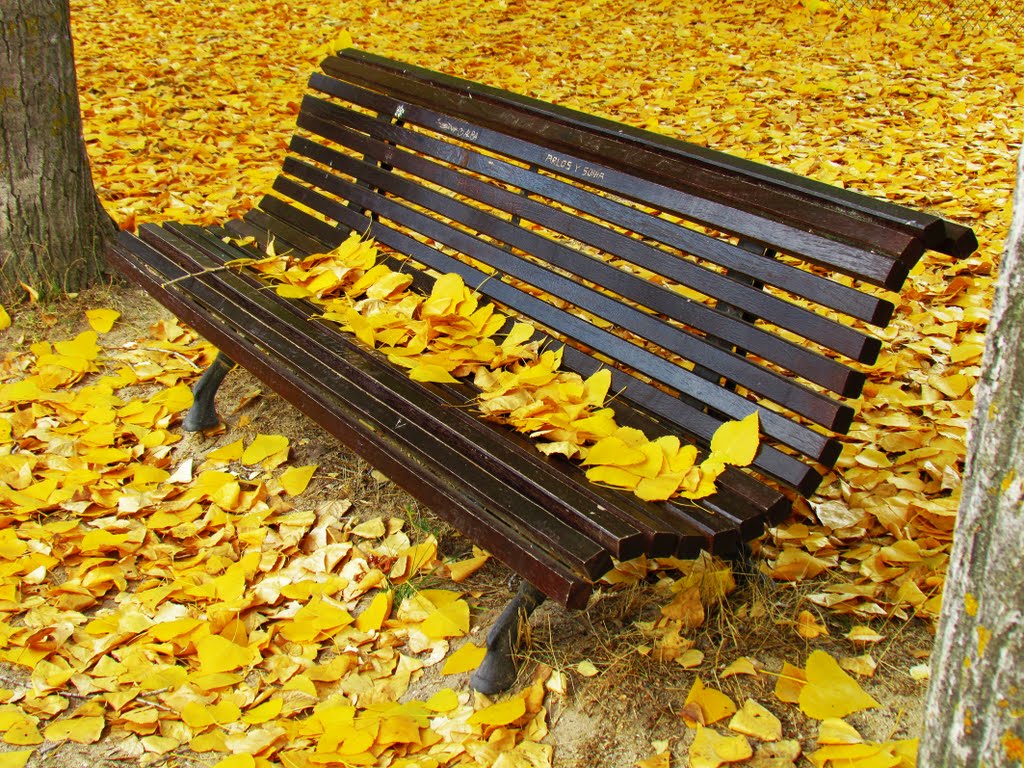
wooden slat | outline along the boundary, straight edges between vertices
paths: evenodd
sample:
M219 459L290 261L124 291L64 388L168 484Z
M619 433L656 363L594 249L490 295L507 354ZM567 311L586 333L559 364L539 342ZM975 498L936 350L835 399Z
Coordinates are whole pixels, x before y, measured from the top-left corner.
M391 442L369 423L351 417L341 405L335 392L299 376L294 369L269 357L259 343L244 334L239 326L213 320L206 307L164 286L177 273L173 270L163 272L151 270L155 252L127 233L121 233L118 243L108 251L108 256L115 265L143 286L158 300L281 394L290 402L360 453L432 508L445 511L446 515L463 534L486 548L508 564L510 568L568 607L583 608L593 588L588 581L539 548L530 536L486 514L478 498L459 476L442 467L431 465L429 456L415 455L407 445ZM425 485L421 473L439 471L435 478L445 481Z
M545 175L425 134L404 130L397 126L356 113L359 117L343 119L369 135L408 146L418 152L460 167L504 181L570 206L723 267L741 272L819 304L881 326L886 326L894 309L891 303L780 262L773 265L764 265L750 259L734 245L646 213L550 175ZM439 124L449 124L450 117L424 108L412 107L396 100L352 85L317 76L312 83L325 93L363 107L390 113L401 112L404 122L434 129ZM515 144L504 148L501 137L473 124L452 125L459 137L472 135L474 143L493 151L501 151L514 157ZM324 103L341 110L337 105L307 95L303 103L304 111L332 121L337 115L319 106Z
M544 226L647 269L669 275L689 287L727 303L740 304L763 319L870 365L876 359L881 343L839 323L599 225L452 170L381 141L377 141L304 111L299 118L300 126L373 159L438 184L471 199ZM473 226L479 230L613 291L654 311L752 351L844 396L857 397L863 385L864 375L801 346L723 314L668 289L618 269L597 258L579 257L579 252L553 242L524 227L493 219L489 228ZM376 174L375 185L383 178L374 170L360 170L349 156L297 136L291 144L295 152L354 176ZM351 119L355 128L367 127L357 112L334 116ZM407 139L412 133L398 128L390 138L396 142Z
M785 210L789 197L805 211L839 214L851 220L853 227L860 220L872 221L877 226L889 226L920 239L924 246L956 256L967 256L977 248L977 241L969 229L938 217L817 181L772 167L577 111L402 63L349 48L324 64L327 71L338 65L343 72L347 67L346 63L334 64L344 58L447 89L456 94L470 94L475 101L487 103L489 99L508 108L539 116L557 125L574 127L624 146L638 147L673 161L669 175L674 176L679 162L716 174L713 178L730 180L763 190L771 190Z
M586 481L580 468L567 462L543 459L528 439L497 425L488 424L465 412L464 408L477 394L465 385L419 387L394 376L395 372L383 364L369 371L373 379L394 390L413 389L425 400L434 400L434 410L450 413L461 436L465 434L473 444L483 445L487 451L532 480L554 472L567 489L555 491L557 496L565 494L571 499L582 493L587 495L571 514L578 517L588 515L596 519L581 521L590 535L599 540L615 539L614 543L605 545L621 559L626 559L626 536L638 525L648 539L647 555L655 557L697 548L723 552L732 551L739 543L738 531L760 529L766 521L778 518L780 506L789 507L784 497L741 472L728 472L721 481L731 489L729 495L678 505L646 504L629 494L601 488ZM235 258L235 254L199 228L169 224L169 228L221 262ZM658 425L636 413L623 411L621 401L617 400L615 405L619 419L626 424L650 431ZM288 307L303 320L309 319L315 311L312 307L300 312L301 302L288 301L268 294L268 299ZM409 265L402 265L422 290L428 291L427 278ZM628 526L627 530L609 534L605 529L615 525L607 519L606 512L616 516ZM495 436L494 440L479 437L480 429L489 429ZM507 442L515 444L521 455L510 454ZM323 349L333 346L329 335ZM407 392L403 397L416 398Z
M444 415L444 425L458 431L457 439L469 441L467 450L484 452L476 459L494 469L511 471L511 479L524 486L534 499L548 505L551 510L601 543L621 560L640 555L640 538L646 538L649 544L648 555L661 556L675 549L680 535L703 541L706 532L680 524L669 527L657 522L647 513L636 510L621 516L617 509L626 497L586 482L581 470L566 463L543 458L530 440L507 429L482 420L465 409L477 393L466 386L417 385L385 363L370 356L361 363L361 370L400 399L413 401L417 410ZM232 254L218 251L221 244L205 235L202 229L167 225L171 230L220 262L232 259ZM345 346L352 355L360 349L358 344L318 326L313 332L321 338L322 353L329 356L331 348ZM288 307L295 315L295 322L313 321L318 312L316 308L270 295L268 299ZM407 267L407 275L416 271ZM562 464L573 471L563 471Z
M418 385L393 368L376 359L352 340L328 330L294 307L242 277L221 270L203 281L226 295L252 295L249 312L265 318L259 334L262 341L270 324L279 325L302 342L303 354L316 361L309 370L319 369L322 374L345 377L337 386L357 388L402 415L402 439L418 445L429 441L437 459L468 474L474 473L496 509L514 510L528 520L531 528L550 545L564 545L573 552L588 553L578 565L590 575L606 565L589 545L591 539L601 548L624 557L641 553L642 536L636 528L601 512L579 486L568 485L543 470L539 457L493 436L479 420L455 407L425 405L432 400L430 388ZM213 265L195 245L181 238L182 232L143 228L144 239L167 253L188 253L194 264L206 269ZM416 428L425 431L417 437Z
M485 295L528 316L544 315L548 305L506 283L489 279L488 275L379 222L371 222L365 231L378 241L440 272L457 272L470 285L476 285ZM816 459L834 459L838 449L837 442L774 413L761 409L762 425L766 433ZM613 357L623 359L637 369L649 368L661 374L669 386L677 385L676 373L679 369L661 358L592 326L581 319L568 316L566 329L556 329L571 336L576 332L606 340L614 346ZM354 228L365 225L366 219L350 209L283 177L279 177L274 186L279 192ZM781 459L786 455L764 445L760 452L772 458L772 466L785 483L806 488L814 471L804 465L800 471L793 465L802 466L795 459L788 463ZM708 417L680 400L673 399L673 419L685 429L694 430L688 426L691 422L700 423ZM732 418L742 418L757 409L757 405L733 395L724 405L729 409L717 408ZM358 192L361 202L369 202L374 194L360 188ZM722 390L709 382L697 383L705 391ZM711 432L701 427L710 441Z
M613 370L613 391L619 392L615 402L632 401L678 428L682 428L707 445L721 421L630 375ZM365 217L347 208L332 208L337 213L348 214L343 222L345 229L337 229L273 196L266 196L259 204L269 211L263 231L264 238L269 227L273 231L273 221L287 222L289 226L323 226L326 237L333 233L336 244L345 238L348 231L365 232L370 224ZM755 461L756 468L809 495L821 481L821 474L797 459L768 445L763 445ZM563 349L563 367L586 377L606 365L591 355L568 346ZM830 467L839 456L841 445L819 434L814 447L816 460ZM370 232L383 243L396 248L406 241L395 244L388 241L388 229L381 228ZM414 276L414 283L420 290L429 291L429 283L420 284L420 272L404 264L405 271ZM324 199L310 197L307 202L330 204ZM765 488L759 481L749 479L751 486ZM303 195L316 195L305 188L299 188ZM246 229L243 234L258 234L255 230ZM292 185L286 179L281 184Z
M376 85L413 103L423 104L453 116L446 124L457 138L464 138L464 129L454 118L469 120L502 131L504 146L517 139L524 146L530 162L637 201L649 204L727 233L755 239L779 250L896 290L902 285L910 267L897 255L885 254L833 239L687 191L679 183L670 189L664 179L648 181L635 174L644 172L641 166L626 172L609 164L597 147L614 155L614 148L597 136L537 118L504 110L494 101L448 92L424 81L408 81L395 72L376 70L354 62L341 73L333 67L334 58L324 61L326 72L365 85ZM589 141L595 149L587 149Z
M621 326L648 339L657 339L661 345L691 360L696 355L684 334L668 340L660 333L664 326L655 319L587 287L459 230L439 220L289 157L285 162L285 172L350 200L358 200L360 205L419 233L480 260L503 273L525 281L601 317L612 318ZM643 349L645 357L637 354L642 348L542 301L528 314L542 324L570 334L579 342L602 349L616 359L630 365L621 355L627 355L645 364L645 370L671 386L678 386L653 373L656 368L676 382L687 382L677 388L719 410L717 403L736 396ZM759 382L746 373L743 359L733 355L730 360L718 359L716 367L731 378L830 429L849 421L852 415L849 407L798 385L782 387L764 370ZM369 177L386 189L408 195L414 202L436 206L449 212L462 204L413 185L404 185L399 177L381 178L371 173ZM764 423L779 418L765 414ZM482 286L483 293L496 289Z

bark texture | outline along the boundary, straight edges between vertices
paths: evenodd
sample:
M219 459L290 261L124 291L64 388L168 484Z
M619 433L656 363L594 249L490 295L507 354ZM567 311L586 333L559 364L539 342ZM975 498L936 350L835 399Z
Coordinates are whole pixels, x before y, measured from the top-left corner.
M984 766L1021 766L1024 759L1024 485L1024 151L1019 158L1013 218L996 291L970 434L968 458L953 550L945 588L943 611L932 659L932 676L919 761L922 768Z
M22 280L46 296L77 290L95 282L104 270L103 245L114 232L113 223L103 210L94 188L84 143L70 29L70 6L68 0L0 0L0 299L25 295L18 282Z

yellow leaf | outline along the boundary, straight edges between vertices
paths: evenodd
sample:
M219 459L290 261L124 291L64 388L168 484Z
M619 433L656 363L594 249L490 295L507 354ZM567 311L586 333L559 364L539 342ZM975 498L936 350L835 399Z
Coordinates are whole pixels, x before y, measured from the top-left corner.
M683 473L666 473L653 478L643 478L636 484L635 493L640 499L651 502L668 500L675 494L684 478Z
M526 703L523 697L517 696L503 702L492 705L478 711L468 718L467 722L472 725L499 726L507 725L517 720L526 713Z
M621 466L633 465L645 461L646 456L640 449L627 445L623 440L616 436L610 436L599 441L591 446L583 463L584 465Z
M668 619L681 622L682 626L687 629L693 629L701 626L705 618L705 612L701 599L699 586L691 586L680 591L672 601L661 608L662 615Z
M838 718L829 718L822 721L819 732L817 742L822 745L853 744L863 743L863 739L853 726Z
M420 626L421 630L429 637L433 638L460 637L469 632L469 605L463 600L456 600L438 608L425 619Z
M250 724L261 724L269 721L277 717L283 709L284 699L280 698L273 698L245 712L241 718L242 722Z
M582 676L587 678L596 676L599 672L596 666L589 660L582 660L576 666L576 671Z
M256 768L256 761L252 754L234 754L225 758L214 764L213 768Z
M762 741L778 741L782 735L782 728L781 721L767 709L753 699L748 698L744 704L729 722L728 727L732 731L756 738Z
M285 493L291 496L296 496L302 493L307 487L317 469L317 465L309 465L300 467L290 467L283 472L278 480Z
M413 367L409 372L409 376L412 380L420 382L439 383L456 383L459 381L450 374L442 365L422 363Z
M0 304L0 330L4 330L10 327L12 320L10 316L4 307Z
M279 297L290 299L303 299L313 297L315 294L307 288L297 285L284 283L276 286L275 291Z
M743 735L731 737L721 735L711 729L698 725L697 733L690 747L688 764L689 768L717 768L724 764L743 761L751 757L753 753L748 741Z
M239 645L218 635L206 635L195 642L200 664L200 672L205 675L227 672L249 666L259 661L260 655L259 650Z
M671 755L667 750L656 754L648 758L640 760L634 764L636 768L671 768Z
M348 31L342 31L332 42L328 44L328 52L333 54L353 46L353 39Z
M708 725L733 715L737 710L735 703L725 694L715 689L706 687L698 676L692 685L685 702L686 705L696 704L699 708L703 722L698 722L696 718L690 718L684 709L684 719L691 728L697 725Z
M489 560L489 555L481 550L474 548L476 553L473 557L463 560L450 563L447 564L449 578L456 583L460 583L466 579L482 567Z
M827 627L819 623L815 615L808 610L804 610L799 614L796 627L799 635L806 639L813 639L821 635L829 635Z
M716 431L712 438L711 445L711 456L719 461L736 466L747 466L754 460L759 444L759 413L755 411L742 420L723 423Z
M390 613L392 606L392 596L390 592L379 591L365 610L356 617L355 622L356 627L360 632L379 631Z
M30 749L28 750L23 750L0 753L0 768L23 768L35 750Z
M755 676L759 674L753 660L747 657L741 657L726 667L721 674L721 677L727 677L739 674Z
M487 652L486 647L479 647L470 642L466 642L458 649L448 657L441 671L442 675L457 674L477 669L482 662Z
M799 705L804 714L815 719L842 718L851 713L879 706L877 701L861 689L860 685L842 669L833 657L821 650L815 650L808 659L806 669L807 683L799 693Z
M805 687L807 678L805 671L785 661L778 677L774 691L777 698L781 701L788 703L797 703L799 699L799 693Z
M32 720L25 719L14 724L6 730L3 737L3 741L8 744L20 746L36 745L42 743L44 739L37 729L36 723Z
M442 713L451 711L457 708L459 703L457 694L451 688L445 688L434 694L429 700L425 702L425 706L432 711Z
M589 468L586 473L586 478L592 482L605 484L613 486L632 490L636 487L641 479L639 476L620 467L600 465Z
M116 310L110 309L93 309L85 311L90 327L98 333L106 333L110 331L115 321L120 317L121 313Z
M289 441L287 437L280 435L273 435L259 434L256 438L243 452L240 458L242 463L248 466L256 464L274 455L287 449L289 445Z
M207 454L207 459L211 461L222 462L230 462L239 460L243 454L244 448L244 442L241 438L236 441L228 445L216 449Z
M83 717L75 717L56 721L47 726L44 733L46 739L52 741L68 740L79 744L92 744L100 739L105 723L105 718L101 716L87 716Z

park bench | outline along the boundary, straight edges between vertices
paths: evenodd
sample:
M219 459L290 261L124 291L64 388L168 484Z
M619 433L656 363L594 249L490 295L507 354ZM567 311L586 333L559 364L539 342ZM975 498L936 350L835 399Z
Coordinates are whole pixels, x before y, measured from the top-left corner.
M866 327L885 328L895 310L892 299L925 249L963 257L977 247L972 231L948 221L656 134L349 48L326 59L310 80L288 156L270 194L244 217L210 229L169 223L122 234L108 253L113 263L216 345L222 354L198 385L186 429L216 425L212 393L236 361L522 577L522 588L489 634L489 654L473 685L488 692L510 685L518 621L546 596L580 609L616 558L694 556L702 550L728 555L788 514L794 494L811 495L842 449L835 435L848 431L867 374L882 346ZM253 252L228 239L245 237L300 255L331 251L353 231L372 236L426 293L438 274L454 272L509 314L531 320L542 337L564 345L563 367L586 376L610 366L617 421L655 435L674 434L705 449L719 424L759 411L762 442L749 472L731 467L718 479L716 494L697 501L647 503L628 493L590 483L576 463L540 454L527 437L472 414L472 385L419 383L354 338L315 320L319 310L305 301L280 298L249 271L222 267Z

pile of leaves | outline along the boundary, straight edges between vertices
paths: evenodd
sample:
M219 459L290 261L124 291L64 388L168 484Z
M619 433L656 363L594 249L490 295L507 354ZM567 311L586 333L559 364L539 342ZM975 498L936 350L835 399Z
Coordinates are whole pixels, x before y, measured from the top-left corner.
M457 273L439 275L427 296L412 289L413 275L393 268L379 256L376 244L353 233L333 251L297 257L276 253L271 241L263 258L229 261L228 267L246 266L270 280L281 297L306 299L322 308L322 319L335 322L369 348L380 352L417 382L452 383L471 376L480 393L476 405L482 416L509 425L535 439L540 452L582 460L590 481L629 490L645 501L662 501L676 497L699 499L715 493L715 481L727 466L749 466L759 445L757 411L740 421L724 422L712 437L709 454L699 465L697 447L671 434L651 439L638 429L620 426L607 403L612 371L604 367L585 379L574 372L561 370L562 347L541 351L534 325L511 320L469 288ZM238 245L250 246L252 238L228 239Z
M877 642L877 621L936 615L956 512L968 424L999 252L1008 227L1017 127L1024 122L1024 70L1017 41L995 34L964 37L947 28L905 27L882 11L839 12L822 3L731 2L704 4L496 0L484 24L479 7L426 0L388 4L292 2L232 5L159 0L128 10L110 0L72 3L83 114L95 181L109 210L128 227L139 221L219 222L250 209L276 176L308 74L328 49L351 40L369 50L697 142L955 219L976 229L982 248L964 260L929 253L908 280L837 469L796 519L772 531L759 545L765 572L783 582L833 574L810 597L846 624L852 644ZM462 674L479 662L480 649L461 639L472 624L472 607L458 589L412 589L424 573L469 572L484 559L442 566L431 541L412 542L398 520L351 520L342 508L293 507L312 469L280 470L288 441L274 435L234 445L198 464L174 456L175 422L190 400L184 383L212 353L172 322L130 348L102 349L103 316L79 336L8 353L1 375L0 652L13 671L1 694L2 765L20 765L70 739L83 743L116 733L127 756L158 761L190 748L228 766L346 764L547 765L545 706L565 687L564 672L546 673L498 705L466 694L461 681L422 701L403 693L426 668ZM821 766L912 765L910 743L863 740L819 694L833 688L870 707L835 668L863 676L874 671L874 658L826 658L815 652L799 667L777 669L775 715L790 707L821 723L811 760ZM704 682L695 684L683 717L696 726L690 764L793 764L797 757L757 706L718 701ZM659 620L642 626L651 657L707 671L690 635L716 603L683 578ZM650 564L623 564L609 581L643 580ZM829 629L805 611L795 627L808 640ZM670 765L668 743L646 765ZM767 674L750 659L736 669Z
M413 544L401 519L356 520L345 514L352 503L338 500L314 510L296 509L291 500L305 490L317 467L287 467L289 440L281 435L262 435L210 451L202 462L174 456L175 424L193 399L185 383L213 351L174 322L161 322L151 338L105 351L94 329L67 341L41 342L6 356L0 373L0 594L0 659L27 672L29 685L0 690L0 729L4 743L29 748L0 754L0 766L24 765L36 744L94 743L112 728L121 754L139 758L170 754L186 746L194 752L234 755L223 766L324 764L373 765L386 752L388 765L440 765L470 759L489 766L500 752L508 765L547 765L552 747L535 743L545 735L543 679L498 705L448 686L424 701L400 701L422 668L442 664L441 675L463 674L480 664L484 650L470 642L449 653L470 631L470 606L458 590L416 588L419 577L442 567L432 537ZM472 559L443 566L443 573L462 581L487 560L479 551ZM100 311L93 320L103 330L115 314Z

